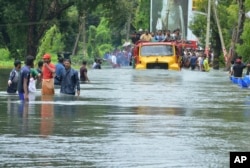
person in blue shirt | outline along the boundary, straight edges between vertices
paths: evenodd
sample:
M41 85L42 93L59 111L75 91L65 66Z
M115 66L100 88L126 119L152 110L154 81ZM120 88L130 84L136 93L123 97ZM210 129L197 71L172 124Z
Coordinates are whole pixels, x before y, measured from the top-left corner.
M58 63L56 65L55 77L54 82L55 85L60 85L60 79L59 78L64 70L65 70L64 63L63 65L64 58L60 56L58 58Z
M34 57L29 55L29 56L26 57L25 65L26 66L22 67L20 74L18 85L18 89L19 99L23 101L29 99L29 91L28 87L29 89L30 72L30 68L34 66Z
M80 94L80 83L79 78L78 71L77 71L72 68L71 67L71 60L69 59L65 59L64 62L65 69L62 73L59 78L61 79L61 86L60 93L72 95L75 95L77 92L77 96L81 95Z
M190 62L191 70L195 70L197 63L197 59L198 59L193 51L191 58L190 57Z

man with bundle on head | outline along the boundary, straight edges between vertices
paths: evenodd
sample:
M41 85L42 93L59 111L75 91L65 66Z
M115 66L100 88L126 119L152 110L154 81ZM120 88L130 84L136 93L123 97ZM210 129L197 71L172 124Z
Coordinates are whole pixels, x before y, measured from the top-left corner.
M49 54L44 54L43 58L44 64L43 62L42 75L43 73L42 78L42 90L41 88L42 95L54 95L54 79L55 69L55 65L51 63L51 55Z

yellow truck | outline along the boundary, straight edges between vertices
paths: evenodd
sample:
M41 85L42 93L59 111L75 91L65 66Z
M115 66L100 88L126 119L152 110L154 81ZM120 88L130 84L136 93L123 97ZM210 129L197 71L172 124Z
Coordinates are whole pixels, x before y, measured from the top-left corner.
M182 64L182 57L183 49L187 48L196 50L197 49L198 49L197 41L175 41L157 42L153 42L139 41L135 43L133 50L133 68L138 69L160 69L175 70L177 71L181 70Z

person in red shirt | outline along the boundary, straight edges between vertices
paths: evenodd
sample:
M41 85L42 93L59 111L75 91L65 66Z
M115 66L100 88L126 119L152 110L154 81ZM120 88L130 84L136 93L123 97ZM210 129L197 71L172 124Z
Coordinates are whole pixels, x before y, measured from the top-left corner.
M42 90L41 88L42 95L54 95L54 81L55 69L55 65L51 63L51 55L49 54L45 54L43 57L43 62L44 60L42 71Z

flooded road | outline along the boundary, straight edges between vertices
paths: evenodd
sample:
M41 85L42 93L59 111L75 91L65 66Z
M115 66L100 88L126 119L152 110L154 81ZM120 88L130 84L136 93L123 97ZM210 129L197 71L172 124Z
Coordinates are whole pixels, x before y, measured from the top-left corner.
M20 103L17 96L10 96L5 93L8 71L1 70L0 99L0 167L95 167L105 168L109 167L154 168L180 167L184 168L219 167L229 167L229 151L250 151L250 90L242 89L230 83L226 72L218 71L213 71L206 73L195 71L184 70L180 72L161 70L135 70L127 68L125 69L113 69L89 70L88 75L92 83L87 84L81 84L81 97L75 97L60 95L58 88L54 97L41 97L40 90L33 94L29 103L24 104Z

